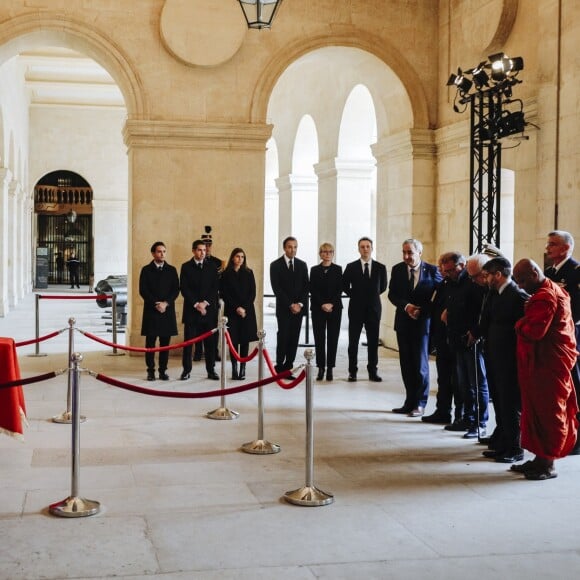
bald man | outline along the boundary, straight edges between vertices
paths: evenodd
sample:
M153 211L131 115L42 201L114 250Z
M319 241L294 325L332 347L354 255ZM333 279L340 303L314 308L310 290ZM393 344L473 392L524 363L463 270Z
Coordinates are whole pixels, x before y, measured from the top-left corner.
M569 454L576 442L578 423L578 407L571 372L577 358L574 324L572 319L569 295L557 284L545 277L539 266L531 259L522 259L515 265L513 275L517 285L531 295L525 309L524 317L516 323L518 375L520 381L522 405L521 424L521 446L535 454L534 460L517 465L513 465L511 469L522 474L529 480L546 480L557 476L554 466L554 461Z

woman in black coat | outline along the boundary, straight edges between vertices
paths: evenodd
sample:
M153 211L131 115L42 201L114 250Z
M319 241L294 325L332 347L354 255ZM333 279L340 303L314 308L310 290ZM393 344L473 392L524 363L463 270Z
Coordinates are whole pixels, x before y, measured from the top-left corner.
M341 296L342 292L342 267L333 263L334 251L333 245L329 243L323 243L320 247L319 252L322 262L318 265L311 268L310 275L310 288L312 321L315 344L316 362L318 369L317 380L321 381L324 377L325 367L327 381L333 381L333 371L336 361L336 356L343 308Z
M257 340L257 324L254 303L256 296L256 285L253 271L247 267L245 251L240 248L233 248L228 263L221 277L220 288L220 294L224 302L224 313L228 320L229 333L233 344L241 357L247 356L249 351L249 343ZM238 365L234 355L230 354L232 369L232 380L245 380L246 363L241 363L238 373Z

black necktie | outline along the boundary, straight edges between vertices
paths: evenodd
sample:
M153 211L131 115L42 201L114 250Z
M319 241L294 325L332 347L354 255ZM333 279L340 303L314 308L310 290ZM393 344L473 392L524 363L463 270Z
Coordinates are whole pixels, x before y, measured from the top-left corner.
M202 264L201 262L197 264L198 269L201 270L202 268Z
M289 267L290 272L294 272L293 261L291 258L289 261L288 269Z
M546 269L546 276L551 279L556 275L556 269L554 266L550 266L550 267Z
M369 269L369 265L368 262L364 264L364 274L363 274L365 279L370 279Z
M414 270L412 267L409 272L409 288L411 292L414 290Z

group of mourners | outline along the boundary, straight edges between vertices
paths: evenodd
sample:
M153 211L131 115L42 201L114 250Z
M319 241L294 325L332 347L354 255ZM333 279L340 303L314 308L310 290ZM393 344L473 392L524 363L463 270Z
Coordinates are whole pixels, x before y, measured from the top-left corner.
M580 451L577 440L580 369L577 346L580 341L580 265L573 258L574 239L570 233L560 230L549 232L545 255L551 265L544 271L531 259L518 260L514 268L496 247L466 258L457 250L440 255L437 266L422 260L422 242L412 238L402 243L402 261L393 266L388 286L386 266L372 258L373 240L363 236L358 242L359 258L343 268L333 262L334 246L324 242L319 248L320 263L310 269L297 256L298 242L292 235L283 241L283 255L270 264L270 281L276 300L277 337L275 371L293 371L303 319L310 303L318 381L333 381L343 307L343 293L348 297L348 382L358 381L358 347L363 327L366 335L368 381L379 382L378 353L382 294L388 289L388 299L395 307L395 325L405 402L392 412L443 425L446 430L462 432L465 439L477 439L488 446L482 455L501 463L512 463L511 469L534 481L555 478L554 460ZM184 341L202 335L208 379L220 379L214 368L217 352L216 325L221 297L232 343L242 358L248 355L249 343L257 339L255 279L242 248L234 248L226 265L211 255L212 236L205 235L192 243L192 259L182 265L179 278L176 269L165 261L166 246L158 241L151 248L153 260L141 270L139 290L144 302L142 333L146 338L146 347L166 346L177 333L175 302L180 292L183 296ZM429 354L435 355L438 389L434 413L424 415L429 393ZM181 380L189 380L192 367L192 345L183 348ZM232 380L245 379L245 366L231 354ZM158 377L167 381L168 350L159 352ZM146 352L147 380L155 380L155 354ZM497 427L487 434L488 404L493 402ZM522 463L525 448L535 454L535 459Z
M440 256L436 267L421 260L422 244L410 238L403 243L403 262L393 268L389 297L397 309L395 323L401 370L406 393L404 404L392 411L422 418L423 422L444 424L446 430L462 432L465 439L477 439L488 446L482 455L497 462L512 464L510 469L532 480L545 480L557 477L553 461L566 456L580 454L580 445L577 440L580 369L577 346L580 339L580 265L572 257L574 239L567 231L549 232L545 256L551 265L544 271L531 259L521 259L513 267L497 248L489 247L486 252L465 258L459 251L446 252ZM435 412L424 416L429 390L428 356L435 354L438 388ZM486 433L489 401L494 405L496 426L492 433ZM402 283L395 285L395 272L398 268L401 280L406 275L410 282L406 292ZM535 458L522 464L525 449L531 451ZM413 270L419 271L419 281L413 281Z

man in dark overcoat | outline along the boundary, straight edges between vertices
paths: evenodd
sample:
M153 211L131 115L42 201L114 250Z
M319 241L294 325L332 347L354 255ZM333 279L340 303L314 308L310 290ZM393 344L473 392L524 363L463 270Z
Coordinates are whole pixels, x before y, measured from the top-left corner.
M152 244L151 251L153 260L142 268L139 281L139 292L144 301L142 321L141 335L146 337L146 348L154 348L158 337L160 347L169 345L170 337L177 335L177 328L175 308L175 301L179 294L179 281L176 268L166 262L166 248L163 242L159 241ZM169 351L160 351L158 371L160 380L168 380L167 370ZM147 368L147 381L155 380L155 354L151 352L146 352L145 357Z

